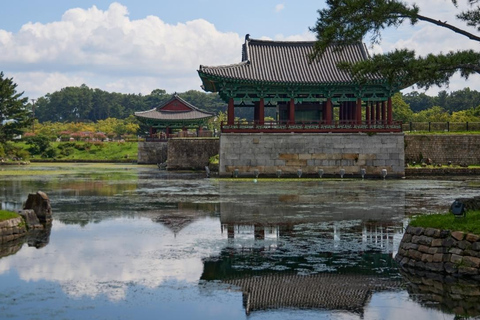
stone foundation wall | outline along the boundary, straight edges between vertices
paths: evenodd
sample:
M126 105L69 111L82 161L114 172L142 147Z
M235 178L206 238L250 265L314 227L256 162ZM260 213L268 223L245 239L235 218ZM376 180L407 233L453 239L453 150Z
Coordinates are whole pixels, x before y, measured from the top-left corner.
M453 134L437 135L405 135L405 159L407 163L414 161L418 163L423 159L431 159L433 163L446 165L450 160L453 164L480 165L480 135L457 135Z
M464 275L476 277L480 280L480 236L473 234L469 234L457 231L452 232L447 230L442 230L430 228L413 227L409 226L406 231L401 242L398 253L395 258L401 267L453 275Z
M380 177L382 169L386 169L388 176L404 177L404 133L375 134L369 135L362 133L296 134L240 133L223 133L220 138L220 159L219 174L225 176L231 175L235 169L239 169L239 175L253 174L255 168L261 174L274 175L278 169L284 174L297 175L297 169L301 169L304 175L313 174L317 175L319 169L323 169L325 175L338 175L341 168L345 170L345 177L356 175L360 176L360 169L366 169L366 175Z
M24 236L27 232L25 223L22 217L18 217L0 222L0 244L1 244L15 240Z
M168 142L168 149L167 156L168 154L167 170L180 170L185 169L204 170L209 163L209 158L218 154L219 154L219 139L213 138L180 138L176 139L170 139Z
M142 164L154 164L165 163L167 160L167 150L168 142L138 142L138 158L137 163Z

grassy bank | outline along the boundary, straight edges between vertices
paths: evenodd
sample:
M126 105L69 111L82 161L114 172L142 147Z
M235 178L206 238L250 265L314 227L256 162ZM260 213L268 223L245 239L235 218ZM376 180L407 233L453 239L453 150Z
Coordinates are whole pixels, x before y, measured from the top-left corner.
M437 214L417 216L410 221L410 225L415 227L432 228L455 231L461 231L480 235L480 211L468 211L465 218L457 218L452 214Z
M127 161L136 161L138 152L138 142L85 142L80 141L76 142L51 142L49 146L54 150L53 154L36 154L30 151L29 160L34 161L102 161L114 162ZM22 142L15 144L28 152L30 146Z
M9 219L20 217L19 216L17 213L9 211L4 210L0 210L0 221L10 220Z

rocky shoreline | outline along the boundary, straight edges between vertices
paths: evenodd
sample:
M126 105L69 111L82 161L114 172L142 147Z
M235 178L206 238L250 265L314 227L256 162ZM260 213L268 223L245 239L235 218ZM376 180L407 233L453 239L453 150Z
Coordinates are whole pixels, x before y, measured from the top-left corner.
M397 254L395 259L402 268L439 273L456 277L461 276L468 276L480 281L480 236L474 234L455 231L408 226L403 237Z

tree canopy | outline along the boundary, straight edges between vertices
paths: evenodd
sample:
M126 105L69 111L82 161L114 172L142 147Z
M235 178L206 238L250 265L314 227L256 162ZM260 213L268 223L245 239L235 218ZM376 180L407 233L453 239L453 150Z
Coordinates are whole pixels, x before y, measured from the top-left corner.
M317 39L312 59L322 54L328 46L335 45L339 47L355 42L363 41L368 35L372 44L379 43L381 39L381 32L385 29L391 27L398 27L404 23L416 24L420 21L428 22L441 28L445 28L454 32L460 37L465 37L473 41L480 42L479 36L449 23L420 14L419 8L415 5L410 5L397 0L326 0L326 8L318 11L319 16L315 26L310 29L316 33ZM480 73L480 52L472 50L460 50L437 54L429 54L425 56L417 56L413 50L403 49L398 49L390 53L373 55L372 59L356 64L343 63L340 67L351 72L354 76L363 82L367 74L379 73L391 83L397 83L403 87L407 87L415 84L420 88L427 89L432 86L448 85L451 77L457 72L466 80L470 75ZM480 32L480 7L474 5L480 0L466 0L470 5L470 9L457 13L456 18L466 26L474 27ZM452 0L452 4L457 8L457 0Z
M16 91L17 84L13 82L13 78L5 78L3 72L0 72L0 143L4 143L7 141L11 140L16 136L22 134L22 129L31 124L32 119L31 115L31 111L28 107L28 97L22 97L23 92L19 93Z

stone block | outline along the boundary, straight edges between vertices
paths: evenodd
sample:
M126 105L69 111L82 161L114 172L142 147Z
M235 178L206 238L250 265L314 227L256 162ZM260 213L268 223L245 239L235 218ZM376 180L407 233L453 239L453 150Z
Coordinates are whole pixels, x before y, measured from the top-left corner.
M471 267L459 266L457 270L458 274L463 275L467 275L471 276L473 275L477 275L479 274L479 270L476 268Z
M425 245L421 245L418 247L418 251L422 252L423 253L429 253L429 251L430 247Z
M476 242L472 244L471 249L475 251L480 251L480 242Z
M435 238L439 237L440 233L440 231L439 229L431 228L427 228L424 230L424 234L427 236L431 237L435 237Z
M452 239L454 238L449 237L448 238L444 238L442 242L442 246L449 248L456 245L456 240Z
M308 160L312 159L312 155L310 154L300 153L302 154L298 154L298 159L301 160Z
M451 236L455 239L459 241L463 240L465 236L465 233L460 231L455 231L451 233Z
M470 242L472 243L476 242L480 240L480 236L474 234L470 234L470 233L466 235L465 239Z
M434 247L441 247L442 245L443 240L438 238L434 238L432 241L431 246Z
M412 238L412 242L418 244L430 246L432 242L433 238L422 235L423 236L413 236Z
M462 250L458 248L451 248L449 251L449 253L457 255L461 255L463 254L463 250Z
M470 256L464 256L463 259L463 263L468 267L480 268L480 258L478 258Z
M433 255L429 254L423 254L421 257L421 261L426 262L432 262L433 258Z
M450 262L454 263L459 264L462 262L463 258L463 257L457 254L452 254L450 258Z
M472 244L468 241L464 240L462 241L458 241L457 243L457 247L463 250L468 249L471 245Z
M458 268L458 265L454 263L449 262L445 262L444 265L444 269L447 273L452 274L456 273Z
M279 155L279 159L282 160L297 160L299 159L298 154L284 153L280 153Z
M413 259L419 261L421 260L423 254L420 252L416 250L413 250L413 249L408 251L408 256Z
M425 264L425 269L437 272L442 272L444 269L444 263L442 262L430 262Z
M402 242L405 243L410 242L412 238L412 235L408 233L405 233L402 238Z

